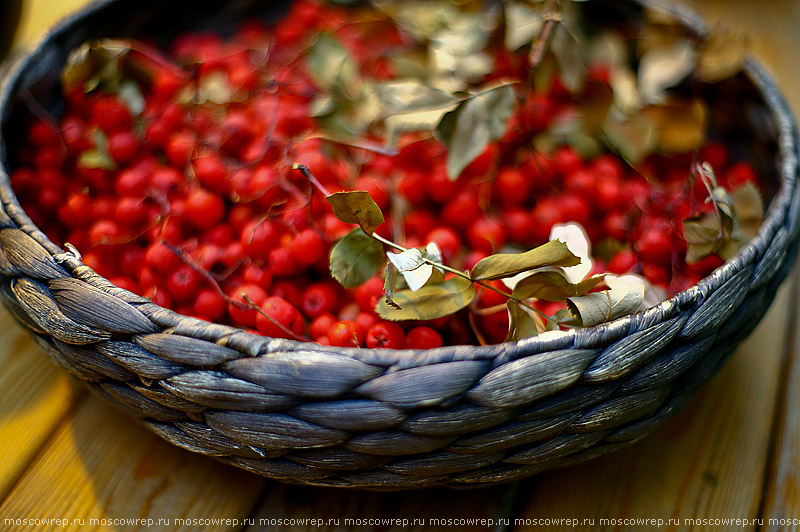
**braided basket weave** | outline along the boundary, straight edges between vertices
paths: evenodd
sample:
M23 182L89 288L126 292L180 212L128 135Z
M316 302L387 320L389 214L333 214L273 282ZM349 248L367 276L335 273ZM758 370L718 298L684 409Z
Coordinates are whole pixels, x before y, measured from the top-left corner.
M11 190L7 173L14 166L10 146L22 112L21 96L27 94L58 114L58 74L69 50L89 38L107 35L166 37L176 29L226 28L249 11L273 19L288 3L236 1L222 3L200 0L160 3L141 0L102 0L57 27L36 49L12 67L0 90L2 164L0 177L0 299L54 361L171 443L273 478L318 485L398 489L432 485L475 486L511 480L600 455L641 438L678 409L713 374L760 320L795 259L800 215L800 195L796 194L798 140L792 116L770 79L755 65L748 65L747 74L763 99L769 133L777 148L769 160L778 187L758 236L728 263L690 289L645 312L591 328L548 333L516 343L480 347L452 346L427 351L348 349L267 338L182 316L111 284L50 241L28 218ZM704 29L690 16L685 22L699 32ZM641 6L632 3L625 8L635 15Z

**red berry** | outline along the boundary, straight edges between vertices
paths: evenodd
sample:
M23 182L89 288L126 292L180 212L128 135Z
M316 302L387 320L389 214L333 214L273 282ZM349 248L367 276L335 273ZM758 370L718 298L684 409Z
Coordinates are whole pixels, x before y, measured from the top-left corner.
M419 326L410 330L406 336L407 347L411 349L431 349L443 346L443 340L440 334L435 330L429 327L423 326Z
M384 297L384 280L377 276L371 278L365 283L355 289L354 295L360 309L365 312L374 312L375 307L380 300Z
M358 325L355 321L347 320L343 320L334 324L328 333L328 337L332 346L349 347L357 347L361 345L363 341L363 336Z
M174 270L167 278L166 286L174 300L179 303L191 301L194 298L201 281L200 275L188 265L183 265Z
M506 237L504 227L497 222L487 218L482 217L473 221L468 230L468 241L471 248L488 253L493 253L500 249L505 243Z
M613 255L609 261L607 267L609 272L617 274L622 274L630 272L636 265L638 261L638 258L634 250L626 249Z
M635 245L637 251L644 261L651 263L668 264L671 259L673 252L673 243L670 237L662 230L651 228L647 228L642 234Z
M153 270L162 274L167 274L171 272L180 265L182 264L180 257L170 248L161 242L158 241L151 244L145 251L144 260L145 264Z
M110 155L118 165L123 165L133 160L138 151L139 145L138 141L132 132L125 130L121 130L110 134L108 140L108 150Z
M247 224L242 231L241 240L247 254L254 259L266 260L269 256L269 252L280 242L280 233L275 223L269 220L263 220L261 221L252 221Z
M193 305L193 311L195 315L202 316L210 321L215 322L223 318L226 312L227 305L223 297L218 291L211 289L203 289L197 295Z
M496 193L501 205L505 207L513 207L523 205L529 200L532 187L532 183L520 168L507 167L501 170L498 175L495 184Z
M304 323L302 317L297 309L288 302L282 298L273 296L266 299L261 306L262 313L258 314L256 320L256 327L260 333L266 336L277 338L292 338L293 336L302 334L304 327Z
M334 312L338 306L339 302L338 294L336 290L330 283L321 282L310 285L303 293L302 300L302 310L305 316L313 319L323 314Z
M290 243L289 248L295 263L305 267L309 266L316 263L327 254L327 245L316 229L308 228L303 230L294 237Z
M268 264L273 273L278 276L289 276L294 274L297 272L298 266L290 248L284 247L278 247L271 250L268 255Z
M216 154L213 154L195 158L192 162L195 176L199 183L209 190L217 192L221 192L225 189L226 183L229 173L227 168Z
M321 337L326 337L329 331L338 320L332 313L323 313L315 318L309 325L309 336L316 341Z
M457 232L451 228L446 226L441 226L432 230L425 238L426 243L433 242L438 245L442 252L445 262L449 261L456 257L461 247L461 239Z
M255 328L257 312L250 307L243 296L247 296L256 306L261 306L268 297L266 291L259 286L251 284L244 284L229 291L228 294L231 300L228 306L228 311L235 324L244 327Z
M403 329L395 323L385 321L381 321L371 327L366 335L366 347L373 348L404 349L406 344L406 338Z
M187 198L186 203L186 214L190 222L196 227L201 230L205 230L210 229L218 225L224 219L226 208L222 198L202 188L198 188L191 192Z

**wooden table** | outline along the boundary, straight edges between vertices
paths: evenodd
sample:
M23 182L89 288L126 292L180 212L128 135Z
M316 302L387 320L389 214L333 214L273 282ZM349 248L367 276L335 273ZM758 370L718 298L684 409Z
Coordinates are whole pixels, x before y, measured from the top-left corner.
M587 464L540 475L518 483L474 491L429 490L387 494L292 486L270 481L167 444L83 388L48 359L2 309L0 319L0 530L387 530L437 528L444 530L572 530L800 530L800 369L800 346L796 337L800 283L795 274L785 284L761 325L686 409L638 444ZM712 21L719 20L750 35L753 52L772 70L794 109L800 109L800 70L798 66L800 3L792 0L696 0L692 3ZM27 15L17 41L27 45L61 14L82 5L85 0L26 0ZM576 518L579 526L536 526L535 519ZM5 519L49 519L64 518L68 523L12 525ZM432 528L433 519L488 519L494 522L460 526L462 520ZM724 523L716 520L762 518L764 523ZM127 519L153 519L153 526L125 524ZM629 519L662 519L664 524L635 522ZM322 525L300 523L302 519L322 519ZM792 526L769 519L796 519Z

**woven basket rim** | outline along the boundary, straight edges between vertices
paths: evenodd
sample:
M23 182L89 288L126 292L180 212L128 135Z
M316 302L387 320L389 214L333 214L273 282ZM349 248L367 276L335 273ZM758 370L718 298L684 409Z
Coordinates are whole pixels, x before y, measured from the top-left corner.
M428 350L401 350L333 347L312 343L260 336L232 326L216 325L210 333L219 338L242 334L267 344L267 351L313 351L346 355L365 361L377 357L383 362L392 361L406 367L453 360L482 360L511 356L515 358L572 347L587 346L622 338L634 327L652 326L675 316L683 309L700 302L758 257L768 248L789 208L796 186L799 149L794 116L772 77L762 65L749 56L745 63L744 72L756 86L777 127L776 169L780 186L770 202L757 235L741 248L733 258L691 287L644 311L595 326L561 331L549 331L521 341L482 346L466 345L450 345ZM119 1L117 0L94 0L78 11L62 19L47 32L32 49L12 63L0 83L0 108L8 112L28 69L35 69L37 59L46 53L48 46L70 32L72 27ZM0 201L15 223L44 247L73 276L76 267L83 265L76 256L53 243L30 219L20 205L11 186L6 164L5 128L8 114L0 118ZM667 10L698 36L709 34L707 23L688 7L671 5L662 0L633 0L643 6ZM152 303L146 304L158 313L160 325L178 330L181 335L192 336L195 328L202 323L208 336L208 322L180 314ZM106 278L98 277L82 279L105 291L111 283ZM505 350L508 345L515 345L513 356ZM118 288L142 302L149 301Z

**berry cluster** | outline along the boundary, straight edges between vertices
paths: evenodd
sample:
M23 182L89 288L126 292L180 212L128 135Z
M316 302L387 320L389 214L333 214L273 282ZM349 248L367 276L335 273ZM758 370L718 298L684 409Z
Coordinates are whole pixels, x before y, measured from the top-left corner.
M428 322L396 323L381 320L373 310L383 294L383 280L376 277L354 290L345 290L329 277L328 256L331 245L352 228L335 217L330 207L293 165L303 163L328 190L366 190L388 217L378 232L413 247L436 241L447 264L464 269L509 244L524 250L547 241L552 225L572 221L585 227L595 247L596 271L636 272L672 293L689 287L722 263L716 255L687 266L680 220L707 207L704 184L690 178L691 161L698 155L652 156L634 170L615 155L603 154L587 160L565 145L549 154L533 149L532 138L548 129L554 118L575 108L576 102L555 77L548 89L527 93L519 85L519 101L503 137L492 144L453 181L445 169L445 146L421 134L405 134L397 154L322 139L313 106L321 90L310 75L303 54L318 33L330 32L356 60L363 79L389 80L397 74L387 57L414 46L413 39L387 20L352 21L350 11L307 0L294 1L290 13L272 28L250 22L228 41L211 34L184 34L175 41L168 59L144 43L128 42L127 61L148 74L133 97L113 84L86 91L86 84L66 88L66 110L58 121L40 114L31 124L10 181L29 215L55 242L69 242L81 250L84 262L112 282L183 314L254 330L268 336L311 340L330 345L399 348L424 348L476 342L476 331L490 342L502 341L509 323L506 311L488 312L506 302L488 290L478 296L476 321L465 312ZM712 163L724 186L758 181L747 162L733 162L724 144L708 141L698 159ZM526 79L525 58L497 49L494 70L485 79ZM598 66L590 69L591 83L607 83L607 72ZM384 140L371 134L363 143L380 144Z

